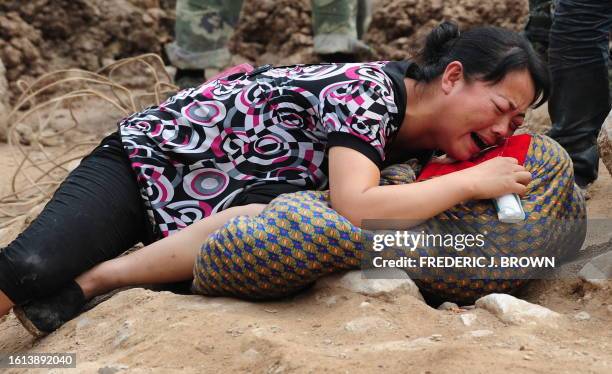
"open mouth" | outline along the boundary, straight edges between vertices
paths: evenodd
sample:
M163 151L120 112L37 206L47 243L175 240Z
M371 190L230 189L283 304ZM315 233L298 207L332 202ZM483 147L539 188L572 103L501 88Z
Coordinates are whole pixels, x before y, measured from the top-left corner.
M471 132L471 137L479 148L480 148L481 151L486 149L490 147L477 133L473 132Z

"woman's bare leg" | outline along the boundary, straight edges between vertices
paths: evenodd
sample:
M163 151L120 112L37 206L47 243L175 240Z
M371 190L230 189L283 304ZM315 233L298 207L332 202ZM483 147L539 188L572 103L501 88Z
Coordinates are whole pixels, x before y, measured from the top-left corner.
M91 298L117 288L134 285L165 283L187 280L193 278L193 269L196 257L209 235L222 226L233 217L241 215L255 215L261 212L265 206L264 204L252 204L230 208L201 220L173 235L151 244L127 255L103 262L76 278L87 299Z

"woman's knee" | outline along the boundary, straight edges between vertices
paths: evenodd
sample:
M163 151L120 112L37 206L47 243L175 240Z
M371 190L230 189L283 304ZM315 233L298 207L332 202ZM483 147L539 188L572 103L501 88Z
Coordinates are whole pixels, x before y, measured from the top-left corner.
M43 254L46 252L35 252L22 247L16 240L0 252L0 289L16 304L21 304L31 299L45 295L60 287L62 283L60 277L62 273L62 269L58 269L45 260Z

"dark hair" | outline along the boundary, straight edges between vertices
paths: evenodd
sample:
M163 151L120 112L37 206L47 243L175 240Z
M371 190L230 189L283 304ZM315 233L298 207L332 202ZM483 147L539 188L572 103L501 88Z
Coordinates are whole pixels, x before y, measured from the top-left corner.
M496 27L477 27L461 33L456 23L445 20L432 30L426 38L425 45L417 56L416 61L419 66L416 78L420 81L429 82L441 75L449 63L453 61L462 62L465 80L477 79L495 84L502 80L509 72L526 69L530 72L535 88L534 108L539 106L548 100L550 89L550 80L547 67L540 59L527 39L517 33L507 29Z

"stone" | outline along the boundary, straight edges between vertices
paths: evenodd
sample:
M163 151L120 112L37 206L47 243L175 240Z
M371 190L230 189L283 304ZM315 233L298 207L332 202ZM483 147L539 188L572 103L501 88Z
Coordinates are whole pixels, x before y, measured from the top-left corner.
M273 325L269 327L269 329L271 332L276 334L277 333L282 332L282 328L278 326L274 325Z
M598 138L598 147L599 155L611 175L612 175L612 111L610 111L607 117L602 125Z
M129 366L125 365L115 364L111 365L109 365L99 368L97 372L99 374L113 374L118 372L121 371L129 369Z
M484 337L489 336L494 334L494 332L490 330L474 330L469 332L470 336L475 337Z
M381 343L368 344L364 346L364 350L368 352L378 352L401 351L414 351L418 349L423 349L428 346L436 344L434 340L430 337L421 337L416 339L408 340L400 340L380 342Z
M368 269L363 271L357 270L350 271L344 274L337 274L325 277L318 281L317 286L322 287L334 288L338 287L367 296L389 298L393 298L405 295L410 295L420 300L424 300L416 284L412 281L404 271L397 269Z
M242 353L242 357L248 361L252 361L257 359L261 356L260 352L253 348L249 348L249 349Z
M230 328L226 330L226 333L232 336L233 337L237 337L243 334L244 332L242 329L238 328Z
M574 319L579 321L583 321L590 320L591 318L590 314L584 311L580 311L582 312L579 312L574 315Z
M469 313L465 313L467 314L462 314L461 313L460 318L462 322L465 326L470 326L476 321L477 317L475 314Z
M588 261L578 273L579 277L592 284L598 286L603 286L608 281L612 279L612 251L608 251L595 257Z
M379 317L362 317L350 321L345 324L344 329L350 332L366 332L371 330L376 331L384 328L387 329L391 327L391 323L388 321Z
M18 141L22 144L26 145L30 145L33 141L35 137L34 133L31 127L28 125L24 123L17 123L15 126L15 130L18 136Z
M477 300L475 304L477 308L485 309L494 315L504 323L516 325L533 325L544 324L552 327L556 327L561 315L545 307L522 300L510 295L506 294L493 293L485 296Z
M447 302L444 302L436 309L440 310L451 311L455 311L459 310L459 306L456 304L455 303L446 301Z

